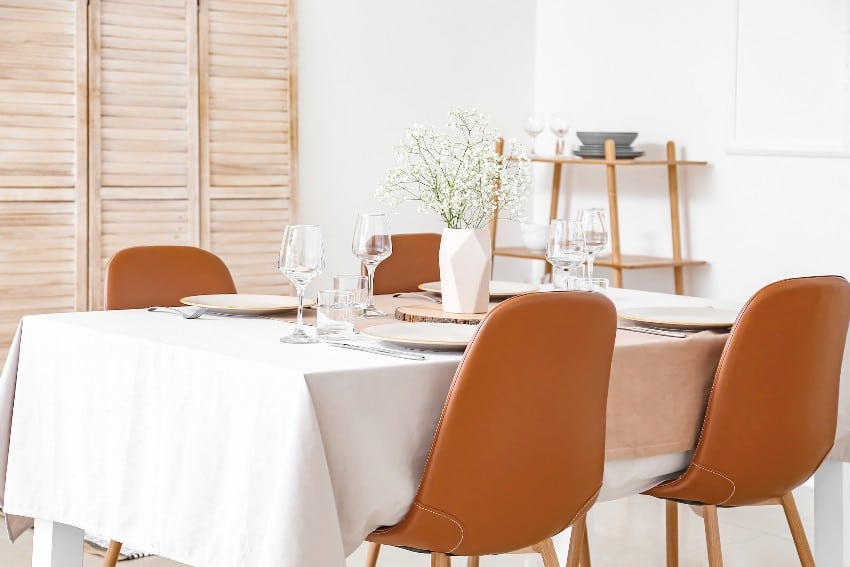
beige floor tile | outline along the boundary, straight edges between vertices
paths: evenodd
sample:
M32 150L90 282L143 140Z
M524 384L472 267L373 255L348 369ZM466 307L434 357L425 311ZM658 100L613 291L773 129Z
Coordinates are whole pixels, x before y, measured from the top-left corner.
M645 496L598 504L593 511L592 559L594 567L656 567L665 564L664 502ZM797 567L799 563L781 508L772 505L743 509L721 509L719 515L725 567ZM702 519L685 507L680 505L680 566L685 567L704 567L707 563ZM0 536L0 567L26 567L31 564L31 531L13 545ZM384 547L378 567L428 567L428 556L390 547ZM480 567L542 567L542 562L536 555L506 555L482 558ZM802 488L795 495L810 541L812 536L812 489ZM123 563L124 567L181 567L179 563L160 558L150 558ZM347 561L347 567L359 567L363 565L365 546L361 546ZM87 555L83 567L99 567L101 559ZM465 558L453 558L452 567L465 567Z

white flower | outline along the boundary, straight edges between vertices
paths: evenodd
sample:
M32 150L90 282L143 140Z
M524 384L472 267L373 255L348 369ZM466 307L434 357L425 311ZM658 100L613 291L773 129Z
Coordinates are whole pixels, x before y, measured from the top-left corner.
M448 126L455 131L451 134L439 133L420 125L414 125L408 129L402 142L394 148L395 165L389 169L383 182L378 185L376 196L388 205L396 205L404 201L419 201L419 211L430 210L438 214L449 228L484 228L498 212L504 218L519 220L525 218L525 202L530 182L529 161L522 146L514 140L508 140L505 155L498 154L495 149L498 137L483 115L475 110L468 111L458 107L448 114Z

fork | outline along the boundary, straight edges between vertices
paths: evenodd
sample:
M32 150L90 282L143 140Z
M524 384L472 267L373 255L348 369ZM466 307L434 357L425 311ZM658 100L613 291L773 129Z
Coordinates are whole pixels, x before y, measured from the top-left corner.
M197 319L207 312L207 307L194 307L190 308L185 311L172 307L157 306L147 307L147 311L153 312L154 311L162 311L173 312L181 315L185 319Z

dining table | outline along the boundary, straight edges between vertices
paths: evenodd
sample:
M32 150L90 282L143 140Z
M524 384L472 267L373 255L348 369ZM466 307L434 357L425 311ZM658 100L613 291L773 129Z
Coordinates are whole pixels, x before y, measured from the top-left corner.
M345 566L345 560L376 527L398 523L412 503L444 401L463 354L462 350L411 350L368 337L368 327L392 322L395 309L423 298L378 296L375 304L389 316L358 321L353 343L422 355L416 360L320 344L282 344L279 339L293 329L293 315L238 316L209 313L191 321L173 313L142 310L98 311L27 316L21 321L0 378L0 503L12 541L34 525L33 567L80 567L85 530L197 567ZM608 399L605 470L600 501L638 494L685 469L696 441L712 381L729 329L686 332L684 337L654 335L619 329L616 336ZM815 555L821 567L846 567L850 512L850 365L846 349L842 375L838 427L834 449L815 476ZM717 307L711 299L611 288L606 293L619 309L647 306ZM534 329L516 329L517 337L533 338ZM563 360L564 379L570 379L570 359Z

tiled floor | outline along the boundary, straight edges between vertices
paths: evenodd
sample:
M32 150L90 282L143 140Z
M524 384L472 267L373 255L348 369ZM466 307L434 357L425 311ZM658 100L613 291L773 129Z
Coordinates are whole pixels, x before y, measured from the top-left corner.
M594 508L594 530L591 545L593 567L644 567L664 565L664 503L653 498L639 496L598 505ZM799 563L781 508L776 506L719 510L725 567L797 567ZM703 566L707 563L702 519L685 508L680 508L680 566L685 567ZM23 567L31 565L31 532L14 545L0 537L0 567ZM382 550L379 567L427 567L429 563L426 556L392 548ZM481 567L541 567L542 563L537 556L515 555L482 558ZM812 539L812 489L804 487L794 493L811 543ZM151 558L122 563L128 567L176 567L181 564L159 558ZM360 547L348 560L348 567L358 567L363 564L364 548ZM101 564L99 558L87 556L83 567L95 567ZM465 565L465 559L455 558L452 563L456 567Z

